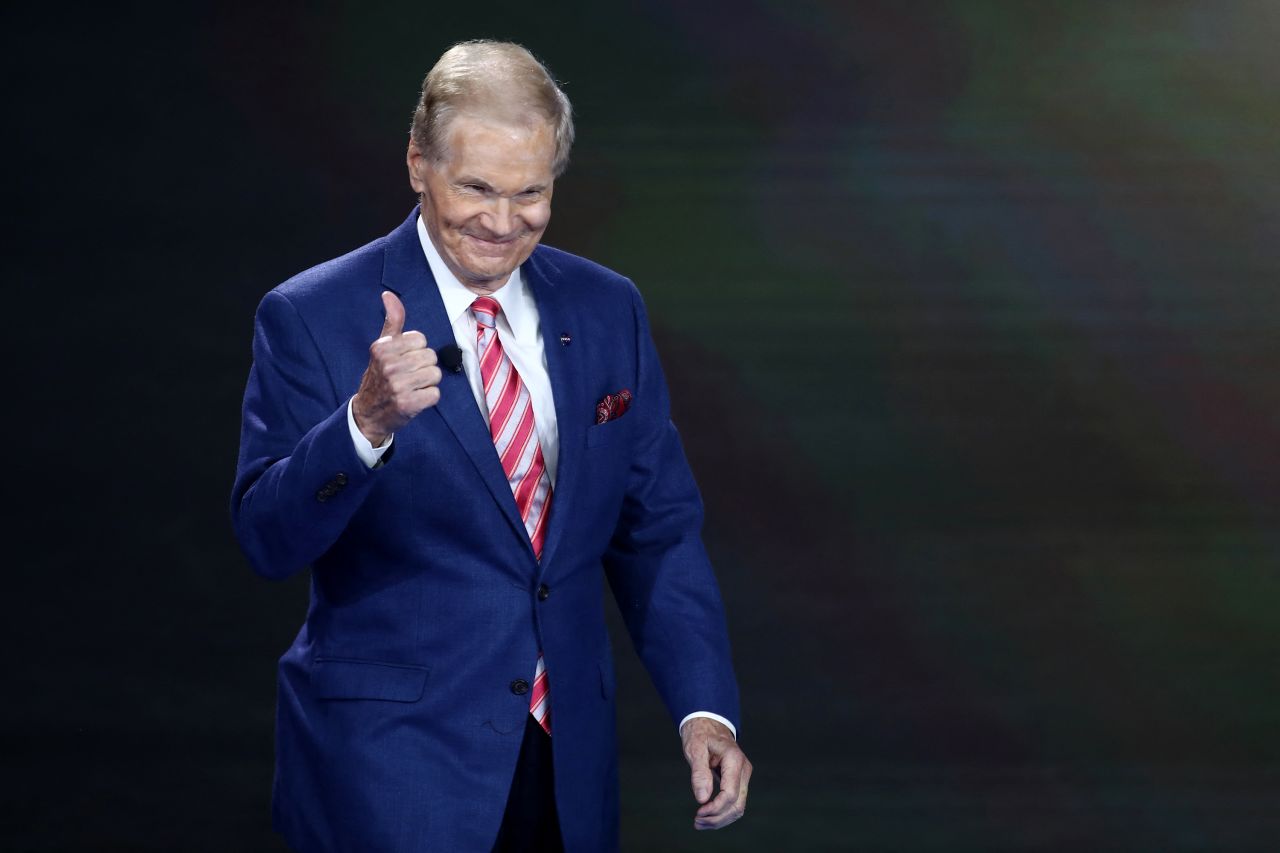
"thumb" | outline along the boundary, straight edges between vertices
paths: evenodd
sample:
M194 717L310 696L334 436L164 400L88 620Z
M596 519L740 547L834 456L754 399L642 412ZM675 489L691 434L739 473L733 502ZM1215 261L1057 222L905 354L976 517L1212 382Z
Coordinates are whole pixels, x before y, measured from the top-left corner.
M713 775L709 765L708 756L706 750L701 750L690 761L692 770L691 779L691 787L696 800L700 804L705 804L711 797L713 789Z
M394 292L388 290L382 292L382 300L385 312L384 324L381 333L381 337L398 335L402 333L405 319L405 310L403 304Z

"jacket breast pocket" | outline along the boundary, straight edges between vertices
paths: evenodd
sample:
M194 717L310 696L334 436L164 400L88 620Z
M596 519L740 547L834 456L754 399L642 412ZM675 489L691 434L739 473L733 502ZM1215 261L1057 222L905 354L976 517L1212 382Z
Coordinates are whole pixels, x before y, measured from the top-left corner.
M586 448L593 448L612 443L626 437L630 432L630 424L625 416L608 422L591 426L586 430Z
M416 702L423 696L430 669L420 666L372 661L332 658L317 658L314 662L311 675L311 685L317 699L363 699L399 702Z

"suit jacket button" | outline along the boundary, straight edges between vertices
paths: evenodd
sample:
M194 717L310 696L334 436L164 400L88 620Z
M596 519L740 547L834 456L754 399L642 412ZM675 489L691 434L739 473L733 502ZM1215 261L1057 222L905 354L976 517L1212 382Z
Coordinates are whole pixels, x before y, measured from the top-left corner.
M510 689L513 694L520 695L526 694L529 690L530 686L526 680L522 679L516 679L510 683Z
M346 474L342 472L338 472L333 479L333 484L340 488L344 486L348 483L348 478Z
M550 590L546 584L542 584L538 587L537 594L538 601L545 601L549 598Z
M324 502L333 495L333 492L326 486L316 492L316 499L320 502Z

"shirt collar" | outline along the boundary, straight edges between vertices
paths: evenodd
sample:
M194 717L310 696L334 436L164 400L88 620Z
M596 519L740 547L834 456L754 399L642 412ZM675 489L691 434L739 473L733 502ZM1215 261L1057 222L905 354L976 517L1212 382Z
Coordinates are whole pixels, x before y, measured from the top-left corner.
M498 319L499 323L504 319L518 342L531 342L537 337L537 315L531 292L524 286L521 270L517 266L506 283L490 296L500 303L502 309ZM417 229L421 245L438 288L451 325L464 314L469 316L470 305L478 297L461 283L447 266L431 239L420 214L417 220Z

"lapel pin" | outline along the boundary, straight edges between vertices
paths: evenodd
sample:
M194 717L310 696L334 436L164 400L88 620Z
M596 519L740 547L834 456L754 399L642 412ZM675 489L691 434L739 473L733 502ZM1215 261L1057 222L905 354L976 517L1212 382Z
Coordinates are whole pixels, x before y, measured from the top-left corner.
M560 342L562 346L568 346L571 342L572 338L568 332L562 332L560 335Z

